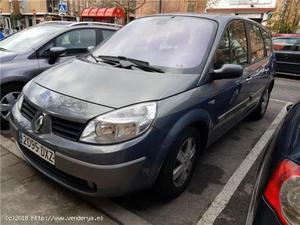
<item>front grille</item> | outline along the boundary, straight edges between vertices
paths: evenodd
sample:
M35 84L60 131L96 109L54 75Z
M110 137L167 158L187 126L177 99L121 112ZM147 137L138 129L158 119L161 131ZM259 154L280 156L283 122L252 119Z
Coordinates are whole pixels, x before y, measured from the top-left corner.
M52 117L52 132L57 135L68 139L70 140L77 141L79 138L82 131L84 127L84 125L83 123L79 123L66 120L55 117Z
M55 168L56 167L41 158L29 150L25 147L21 145L19 145L21 149L25 156L31 160L35 165L44 171L48 174L58 179L64 183L77 189L82 191L91 193L95 193L97 189L96 185L92 185L94 186L92 187L89 186L86 180L73 176Z
M52 126L52 131L54 134L59 136L73 141L77 141L79 139L80 135L83 130L85 124L71 121L63 119L57 117L51 116ZM24 99L22 105L21 110L21 114L25 117L30 121L32 121L34 117L38 110L31 103Z
M22 105L21 110L21 114L27 118L27 119L31 121L34 117L37 111L37 110L34 106L24 99Z

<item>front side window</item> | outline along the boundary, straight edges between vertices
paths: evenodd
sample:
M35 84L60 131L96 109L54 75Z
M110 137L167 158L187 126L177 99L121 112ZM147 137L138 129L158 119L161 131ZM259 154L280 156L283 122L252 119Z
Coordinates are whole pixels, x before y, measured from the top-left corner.
M96 46L96 31L93 29L79 29L77 30L73 30L65 33L57 37L53 40L49 42L45 45L38 51L38 55L41 57L48 57L50 48L55 47L63 47L67 49L67 55L72 55L77 54L86 53L89 46Z
M261 29L261 32L264 40L266 51L266 55L269 56L271 55L272 51L272 41L270 35L265 31Z
M212 43L217 26L216 22L207 19L179 16L155 16L135 20L117 32L106 42L97 48L93 53L96 56L102 55L111 56L123 56L129 58L148 62L152 66L159 67L168 71L180 70L180 72L187 71L193 71L200 66L208 52Z
M244 65L248 63L248 52L247 39L245 27L244 23L240 21L234 21L236 22L232 22L229 28L230 49L231 63L234 64Z
M260 31L259 27L255 26L257 25L249 24L249 34L250 38L251 54L251 63L254 63L259 61L264 58L265 54L264 49L264 44Z
M222 67L222 65L230 63L230 64L234 64L245 65L248 63L248 59L247 40L244 23L240 21L235 21L230 24L223 36L223 37L215 54L214 61L214 69L218 69Z

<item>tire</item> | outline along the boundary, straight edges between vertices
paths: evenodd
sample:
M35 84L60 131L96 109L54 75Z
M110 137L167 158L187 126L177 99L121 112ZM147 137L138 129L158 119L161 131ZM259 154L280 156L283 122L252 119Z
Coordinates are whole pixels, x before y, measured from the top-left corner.
M9 84L1 86L0 106L0 116L1 126L1 130L8 129L9 127L8 117L10 113L11 108L15 102L18 96L21 92L23 87L23 85L18 83L11 83L13 84Z
M257 120L258 120L264 117L265 113L266 113L267 109L269 103L270 93L268 88L266 88L263 93L260 100L259 104L255 110L251 113L249 117L252 119Z
M165 160L160 172L154 187L157 192L163 196L169 198L174 198L179 196L186 188L190 182L192 175L194 171L197 160L198 160L201 148L200 135L197 129L192 127L188 127L174 140L176 140L171 149ZM194 144L194 151L190 151L189 154L183 154L185 148L190 143ZM188 162L182 163L178 158L186 157L189 155L190 163ZM185 170L186 174L182 173L179 177L179 171ZM172 174L176 172L177 170L176 176ZM179 165L182 164L182 167ZM178 153L181 152L181 154Z

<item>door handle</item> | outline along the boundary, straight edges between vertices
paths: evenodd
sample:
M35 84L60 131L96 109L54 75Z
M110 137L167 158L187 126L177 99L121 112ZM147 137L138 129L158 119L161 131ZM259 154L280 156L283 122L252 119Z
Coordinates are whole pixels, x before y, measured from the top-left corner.
M250 76L246 78L246 80L247 82L252 80L254 78Z

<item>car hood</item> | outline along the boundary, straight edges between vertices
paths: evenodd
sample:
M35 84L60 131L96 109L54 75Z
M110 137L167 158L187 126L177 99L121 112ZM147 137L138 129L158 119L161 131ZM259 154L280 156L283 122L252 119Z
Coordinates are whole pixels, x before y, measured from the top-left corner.
M195 87L199 78L196 74L178 74L156 73L116 68L109 66L104 66L97 64L84 61L80 59L74 59L62 65L56 66L51 69L46 71L36 78L35 82L40 85L55 92L89 102L98 104L114 108L118 108L129 105L141 102L163 99Z
M4 51L0 51L0 62L3 63L8 62L14 59L17 55L17 53L16 52Z

